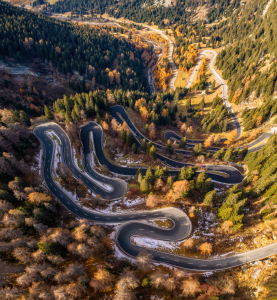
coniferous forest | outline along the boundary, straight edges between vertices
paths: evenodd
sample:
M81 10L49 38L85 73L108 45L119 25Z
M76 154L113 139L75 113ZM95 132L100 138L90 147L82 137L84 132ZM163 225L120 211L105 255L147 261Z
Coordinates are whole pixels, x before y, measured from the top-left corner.
M0 1L0 55L5 56L14 57L17 62L27 58L38 58L49 61L63 74L76 70L82 75L87 75L87 79L95 78L96 82L110 88L121 86L125 89L136 90L136 89L147 90L147 85L143 70L143 59L141 59L142 49L126 41L126 39L118 39L109 34L100 33L97 29L90 28L86 26L79 26L68 23L55 20L41 14L35 14L31 12L20 10L4 3Z

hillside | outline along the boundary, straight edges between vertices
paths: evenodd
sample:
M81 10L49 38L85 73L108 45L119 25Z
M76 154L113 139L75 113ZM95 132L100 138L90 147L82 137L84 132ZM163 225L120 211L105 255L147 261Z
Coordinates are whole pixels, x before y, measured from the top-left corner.
M22 1L8 3L0 1L0 299L7 300L169 300L266 300L277 299L277 248L276 244L277 216L277 105L276 101L277 71L275 48L277 44L277 1L255 0L242 2L235 0L181 0L163 2L153 1L75 0L51 1L51 5L39 0L28 10L18 7ZM112 19L107 16L123 17L126 21ZM59 21L66 16L68 21Z
M222 0L210 1L212 0L203 1L187 0L183 1L181 0L171 1L171 5L165 7L165 6L153 0L146 1L139 0L130 2L125 0L121 1L107 0L99 2L100 1L74 0L57 1L55 4L51 6L51 10L56 13L72 12L78 16L82 16L95 13L96 14L102 14L106 13L117 18L122 17L136 22L145 23L153 22L157 25L164 26L164 25L185 24L194 18L198 14L199 8L208 12L204 18L209 22L212 22L218 18L223 16L229 16L233 10L239 7L240 1L236 0L232 1L226 0Z

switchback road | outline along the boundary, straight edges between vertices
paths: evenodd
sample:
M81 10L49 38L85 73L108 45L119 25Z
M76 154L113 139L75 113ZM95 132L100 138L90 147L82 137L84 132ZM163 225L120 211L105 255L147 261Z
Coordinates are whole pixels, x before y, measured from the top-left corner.
M95 146L99 143L102 148L103 134L101 127L94 122L90 122L81 129L81 137L85 154L83 162L85 169L88 173L80 172L76 167L73 161L71 146L68 136L59 125L51 122L37 126L34 131L35 135L39 138L43 151L42 165L41 169L45 183L52 194L56 196L71 212L79 217L108 224L115 223L123 224L116 233L116 242L122 251L128 255L135 257L143 248L133 244L131 241L131 236L140 236L169 241L177 241L185 239L190 235L192 228L190 220L186 214L180 210L175 208L168 208L148 211L144 211L128 213L112 213L104 214L80 207L69 195L62 190L53 178L52 171L55 149L53 140L47 133L48 130L54 131L61 141L62 153L62 158L75 177L81 179L86 186L94 192L97 190L107 199L113 199L124 195L126 191L124 182L117 179L108 178L94 171L90 163L90 150L88 149L90 142L89 132L92 132ZM245 253L238 254L228 257L216 259L194 259L153 250L148 250L153 257L154 261L189 270L203 272L220 270L234 267L273 255L277 253L277 244L272 245ZM141 220L150 219L165 218L172 220L174 226L169 229L165 229L139 222ZM103 188L95 183L96 181L108 184L112 187L112 192L103 192ZM126 170L129 168L122 168Z

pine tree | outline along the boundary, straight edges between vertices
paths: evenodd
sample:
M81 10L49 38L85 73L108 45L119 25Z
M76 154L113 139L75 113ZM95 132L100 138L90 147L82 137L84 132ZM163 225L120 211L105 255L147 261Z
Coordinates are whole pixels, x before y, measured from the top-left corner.
M145 139L143 139L140 146L141 150L145 151L146 153L147 148L147 144Z
M201 155L202 151L202 145L203 144L199 143L195 145L193 149L193 151L196 156Z
M216 194L216 190L214 190L209 192L208 192L205 197L203 203L205 204L203 205L209 206L211 205L214 199Z
M187 141L186 142L186 137L182 137L179 144L179 148L185 148Z
M225 153L223 159L224 161L229 162L227 161L232 161L233 151L231 147L229 147Z
M149 152L152 146L152 142L150 140L147 144L146 152L150 153Z
M213 80L211 87L212 90L216 89L215 88L215 80Z
M203 97L199 105L200 109L203 110L205 106L205 104L204 97Z
M132 135L130 131L128 131L126 135L126 143L129 147L133 147L132 146L134 142L133 136Z
M173 180L172 176L169 176L167 180L167 185L170 187L174 186L173 185Z
M196 189L200 190L201 189L202 189L207 178L207 174L206 176L205 172L201 172L198 176L196 180Z
M54 118L52 113L46 105L44 107L44 112L46 117L51 120Z
M149 153L150 156L152 160L156 160L157 156L156 155L156 149L154 145L153 145L150 150Z
M97 123L100 124L101 124L101 120L102 121L100 116L98 113L96 116Z
M110 123L110 117L108 113L106 113L105 117L105 121L108 123Z
M223 156L225 151L224 148L222 148L216 152L213 156L214 159L222 159Z
M146 180L150 183L154 183L152 182L156 179L155 178L152 173L151 167L149 167L146 172L145 179Z
M136 175L139 176L139 174L142 174L142 172L141 168L138 168L137 172L136 170Z
M143 179L143 175L140 173L138 176L138 182L141 183Z
M123 143L127 142L126 141L126 133L124 129L121 129L120 133L120 137Z
M189 98L186 103L186 107L188 111L189 110L191 109L191 98Z
M166 145L166 152L173 153L171 142L171 141L169 138Z
M132 151L135 155L137 152L137 147L135 143L133 143L132 147Z
M146 194L149 192L149 182L145 179L143 179L140 184L140 189L141 193Z

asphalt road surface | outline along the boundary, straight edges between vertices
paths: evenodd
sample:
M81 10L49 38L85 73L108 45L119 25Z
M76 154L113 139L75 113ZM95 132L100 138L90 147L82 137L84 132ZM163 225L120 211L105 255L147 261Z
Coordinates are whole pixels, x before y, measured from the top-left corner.
M270 138L273 134L274 133L268 132L267 133L263 133L260 137L248 144L239 147L239 151L246 147L250 148L249 149L248 152L255 152L260 150L265 144L263 143L262 142ZM172 141L176 140L178 144L182 137L173 131L168 130L164 132L164 138L168 140L169 139ZM194 144L200 143L204 144L204 140L197 140L187 139L187 147L192 148L196 145ZM216 147L211 147L206 151L214 151L214 152L219 150L222 148ZM225 140L226 139L222 139L221 142ZM227 148L224 149L227 150Z
M186 214L180 210L175 208L168 208L156 210L127 213L111 213L105 214L82 208L61 189L52 178L52 172L53 160L55 152L54 142L50 136L46 134L48 130L54 131L61 141L62 150L62 160L69 168L76 178L80 178L86 186L94 192L99 189L99 193L104 191L96 182L100 181L113 187L112 191L104 193L107 199L113 199L124 195L126 191L123 181L116 179L108 178L93 171L93 167L85 165L90 162L89 147L90 143L89 132L92 132L95 146L99 143L100 145L103 134L101 127L94 122L90 122L81 129L81 137L85 154L83 163L88 173L80 172L75 166L72 157L71 145L68 137L61 127L54 123L47 123L36 127L34 133L39 139L41 143L43 151L42 165L41 167L44 180L49 190L63 203L66 208L79 217L105 223L118 223L122 224L116 235L116 242L120 249L128 255L135 257L144 248L134 245L130 240L132 236L140 236L173 242L185 239L191 234L192 226L190 220ZM264 258L273 255L277 253L277 245L275 244L269 246L248 252L218 259L195 259L174 255L152 250L148 250L153 257L154 261L163 263L193 271L198 271L202 272L220 270L235 267L245 263ZM138 222L141 220L150 219L165 218L172 220L174 225L171 229L166 229Z
M209 67L215 79L219 82L222 87L223 93L223 103L227 110L228 111L230 112L233 119L232 124L236 129L237 133L236 139L240 138L241 134L241 127L239 122L232 108L230 103L228 101L228 88L224 81L215 70L213 66L217 56L217 52L213 50L203 50L205 51L200 51L200 53L198 61L190 77L187 85L186 88L190 88L193 82L193 80L197 71L198 70L202 60L204 54L208 54L209 53L213 54L213 58L211 59L209 63Z

